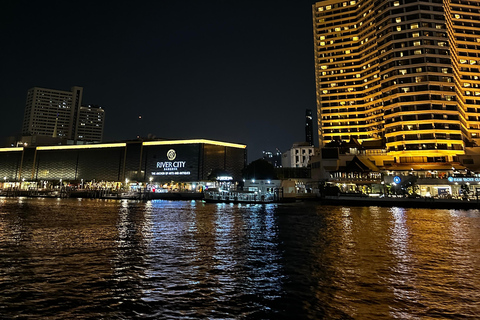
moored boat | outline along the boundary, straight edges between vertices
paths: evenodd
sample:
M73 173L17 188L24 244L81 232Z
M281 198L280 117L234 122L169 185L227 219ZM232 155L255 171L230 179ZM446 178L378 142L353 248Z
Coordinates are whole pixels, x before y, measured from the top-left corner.
M229 191L214 189L216 190L208 190L204 192L204 202L227 203L271 203L275 202L273 194L269 194L261 195L256 192L248 191Z

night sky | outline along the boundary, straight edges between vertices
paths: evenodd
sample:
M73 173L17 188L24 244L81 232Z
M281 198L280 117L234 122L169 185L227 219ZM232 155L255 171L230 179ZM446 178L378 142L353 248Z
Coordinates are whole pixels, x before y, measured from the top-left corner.
M304 125L305 109L315 110L315 92L312 21L311 7L314 1L301 0L283 1L120 1L111 2L31 1L3 0L0 8L1 73L0 106L3 122L0 128L0 138L21 133L27 89L36 86L68 91L74 85L84 87L83 104L101 105L106 111L104 141L135 139L137 135L171 139L201 138L247 144L249 161L260 158L263 150L287 150L293 143L305 140Z

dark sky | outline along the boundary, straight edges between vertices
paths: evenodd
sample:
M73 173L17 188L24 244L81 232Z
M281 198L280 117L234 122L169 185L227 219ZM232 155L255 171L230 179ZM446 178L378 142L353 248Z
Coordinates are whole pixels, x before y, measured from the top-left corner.
M249 162L260 157L262 150L287 150L294 142L305 141L304 118L307 107L315 111L315 93L311 7L314 1L303 0L281 1L101 1L95 2L3 0L0 6L0 59L1 63L0 108L3 120L0 130L0 138L20 133L27 90L35 86L64 90L76 85L84 87L83 103L101 105L106 110L105 141L133 139L138 135L172 139L201 138L248 144Z

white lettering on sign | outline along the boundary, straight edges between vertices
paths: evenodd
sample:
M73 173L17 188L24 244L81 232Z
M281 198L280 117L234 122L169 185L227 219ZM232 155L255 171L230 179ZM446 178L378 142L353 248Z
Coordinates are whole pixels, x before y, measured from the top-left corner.
M175 171L171 172L152 172L152 175L156 176L173 175L189 175L192 173L189 171Z
M156 168L162 168L166 170L176 170L179 168L184 168L186 163L186 161L176 161L172 162L157 162Z
M472 177L448 177L448 181L451 182L461 182L459 183L466 182L480 182L480 178Z

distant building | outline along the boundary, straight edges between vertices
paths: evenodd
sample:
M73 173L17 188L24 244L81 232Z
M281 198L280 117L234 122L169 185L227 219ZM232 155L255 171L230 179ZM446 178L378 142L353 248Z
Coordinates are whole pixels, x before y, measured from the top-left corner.
M73 86L70 91L65 91L35 87L28 90L27 95L22 132L22 136L39 136L65 139L74 143L78 141L89 142L100 142L103 134L104 116L104 110L98 107L82 106L83 87Z
M76 133L77 140L82 141L97 142L101 142L103 137L103 132L105 112L101 107L97 106L87 105L89 106L81 106L78 119L77 134Z
M282 167L292 167L294 168L307 167L309 163L310 158L314 155L314 147L307 142L303 142L299 143L295 143L290 150L287 151L282 154Z
M305 126L305 141L311 145L312 146L314 146L313 135L313 122L312 111L311 109L307 109L306 111Z
M270 151L263 151L263 160L265 160L272 164L275 167L273 168L277 168L282 167L282 155L281 151L277 148L274 152Z

